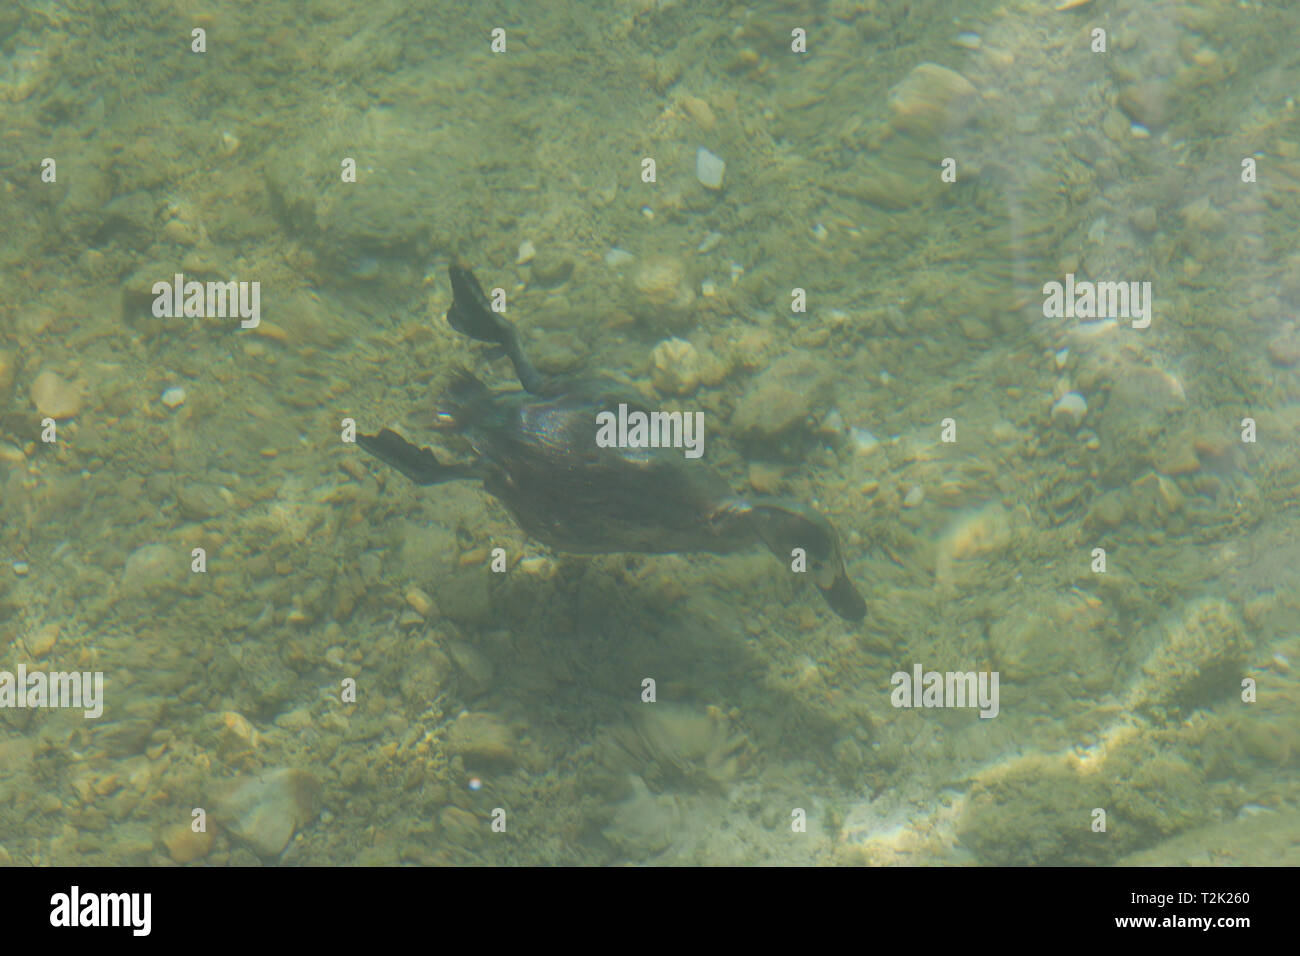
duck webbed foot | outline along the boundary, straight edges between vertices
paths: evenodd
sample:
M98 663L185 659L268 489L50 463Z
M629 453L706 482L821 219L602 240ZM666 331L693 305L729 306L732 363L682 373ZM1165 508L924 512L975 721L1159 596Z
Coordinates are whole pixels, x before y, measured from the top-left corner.
M749 522L760 539L787 567L795 548L802 549L807 557L807 571L833 611L846 620L857 622L865 617L867 609L865 602L848 576L838 534L826 518L808 506L785 499L760 498L749 501Z
M356 441L360 447L392 467L417 484L430 485L459 479L476 479L483 477L473 467L460 465L445 465L439 462L431 449L417 446L388 429L383 429L376 435L357 434Z
M510 360L522 387L531 394L543 394L543 379L525 355L518 332L502 315L493 311L485 294L471 271L457 263L449 266L449 276L453 292L453 301L446 314L449 324L457 331L477 340L498 346Z

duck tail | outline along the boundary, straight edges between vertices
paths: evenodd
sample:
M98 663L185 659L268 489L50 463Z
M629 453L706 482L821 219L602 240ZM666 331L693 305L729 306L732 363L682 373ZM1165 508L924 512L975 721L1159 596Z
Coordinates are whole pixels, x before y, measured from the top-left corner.
M451 377L444 391L439 410L441 416L448 420L447 426L453 428L462 428L474 424L492 407L492 390L464 367L457 366L452 369Z

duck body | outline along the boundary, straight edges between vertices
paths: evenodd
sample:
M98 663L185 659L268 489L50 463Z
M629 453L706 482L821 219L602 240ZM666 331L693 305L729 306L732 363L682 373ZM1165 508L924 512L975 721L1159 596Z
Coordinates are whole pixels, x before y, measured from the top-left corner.
M650 413L613 384L599 381L545 381L527 361L513 327L489 309L481 290L469 271L452 266L454 300L447 319L458 331L500 347L513 363L523 389L491 389L465 371L456 372L438 407L438 428L456 435L468 446L470 464L443 465L431 449L418 447L390 430L356 437L359 445L421 485L475 478L504 505L528 535L558 551L587 554L620 552L669 553L697 551L727 553L763 543L785 562L802 554L807 571L838 615L854 622L864 617L867 607L846 574L837 533L822 515L799 502L778 498L737 496L728 483L701 459L685 458L681 449L606 447L597 441L598 415L623 407Z
M687 461L677 449L600 447L596 441L598 413L624 406L643 411L628 396L589 382L551 395L535 396L523 391L492 390L461 376L453 385L443 411L482 466L485 489L504 504L527 534L555 549L573 553L731 551L750 546L756 539L750 530L725 519L731 486L701 460Z

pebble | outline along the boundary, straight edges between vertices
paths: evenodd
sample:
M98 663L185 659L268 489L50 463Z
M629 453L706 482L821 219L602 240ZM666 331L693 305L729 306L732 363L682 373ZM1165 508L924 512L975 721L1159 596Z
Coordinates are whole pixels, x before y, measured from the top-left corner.
M903 507L911 509L919 507L924 502L924 489L919 485L914 485L906 494L903 501Z
M292 732L300 732L314 725L315 720L309 707L304 706L285 713L275 719L276 726Z
M206 830L198 832L193 831L190 825L181 823L168 828L162 836L162 841L171 859L178 864L189 863L207 856L211 849L213 841L212 833Z
M833 394L833 373L829 368L800 353L793 353L775 362L755 378L737 405L731 420L734 431L743 437L761 440L770 440L785 432L799 427L812 417L821 418L828 410Z
M546 556L533 555L519 560L518 569L523 573L543 579L551 579L559 568L554 560Z
M846 427L843 418L838 409L832 409L822 420L817 429L818 434L829 439L838 439L843 437Z
M1290 326L1267 343L1267 353L1271 362L1277 366L1290 368L1300 364L1300 335L1295 326Z
M708 189L720 190L723 185L725 170L725 163L722 158L701 146L697 151L696 160L696 175L699 182Z
M20 577L25 576L30 572L30 567L28 563L24 561L16 561L12 563L12 568L15 574Z
M138 547L127 559L122 579L122 590L129 593L145 593L178 587L182 581L188 565L183 555L175 549L165 544L151 544Z
M1087 410L1086 401L1083 396L1077 392L1067 392L1051 407L1051 415L1052 421L1073 429L1078 427L1085 417Z
M176 408L183 404L186 398L185 390L181 387L177 386L172 386L163 391L161 398L162 403L169 408Z
M427 618L435 609L434 600L425 592L417 587L410 587L405 594L405 599L408 605L422 618Z
M575 263L571 257L561 254L544 254L539 258L535 258L530 265L530 276L533 283L543 287L551 287L559 285L567 281L573 271Z
M516 745L513 733L501 719L490 713L467 713L462 714L450 725L447 735L447 746L452 753L467 757L499 762L512 763L516 761Z
M1136 208L1130 215L1129 219L1132 226L1141 232L1149 234L1156 230L1158 223L1156 210L1151 205Z
M635 260L635 256L631 253L625 250L614 247L607 252L604 257L605 264L612 268L617 268L632 262Z
M681 104L685 110L699 125L704 130L712 130L716 124L716 118L709 104L701 98L691 95L682 96Z
M1171 86L1167 81L1160 79L1142 79L1122 87L1118 97L1118 105L1133 122L1149 130L1163 127L1167 122L1170 111Z
M655 255L642 261L632 278L632 284L637 296L633 306L643 319L650 322L681 319L689 315L695 299L695 293L687 281L685 264L678 258L670 255Z
M773 464L762 462L751 462L748 467L748 482L751 488L761 494L776 494L780 489L784 476L783 469Z
M459 641L449 641L445 648L459 671L461 679L460 688L465 695L472 697L485 692L493 685L494 667L491 661L472 645Z
M977 91L970 81L959 73L931 62L925 62L917 66L887 93L887 102L892 114L892 124L896 129L925 135L938 132L950 123L959 124L965 119L971 105L977 100Z
M869 453L877 449L880 444L879 440L871 433L865 429L856 426L849 429L850 441L855 452L859 454Z
M712 231L707 233L697 248L697 252L702 254L710 252L721 242L724 237L720 232Z
M948 554L952 558L961 560L993 554L1003 550L1011 539L1010 517L1000 503L993 502L978 511L959 516L953 520L942 541L940 552Z
M53 650L59 634L58 624L50 623L41 627L27 642L28 649L33 658L43 658Z
M516 264L522 265L531 262L536 254L536 248L534 244L531 240L525 240L519 246L516 260Z
M210 483L201 482L194 484L184 484L176 493L179 512L185 519L202 521L223 514L231 504L222 492L226 490Z
M246 717L234 711L227 711L220 715L223 728L222 734L223 742L228 749L235 749L256 748L260 740L260 735Z
M29 394L32 402L41 414L56 419L64 419L74 417L82 408L82 399L79 388L49 370L40 373L32 383Z
M670 338L657 343L651 355L651 379L656 389L662 393L674 395L689 395L697 389L700 383L701 357L693 344L680 338Z

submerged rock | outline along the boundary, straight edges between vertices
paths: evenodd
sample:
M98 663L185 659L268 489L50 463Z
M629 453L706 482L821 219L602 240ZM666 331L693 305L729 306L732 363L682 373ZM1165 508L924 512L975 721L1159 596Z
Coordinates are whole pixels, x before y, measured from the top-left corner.
M640 860L660 852L671 845L673 834L680 826L680 812L675 800L669 795L654 797L640 777L629 774L630 795L623 801L615 805L610 823L602 830L602 835L623 854L635 860Z
M1160 639L1142 666L1142 674L1135 683L1130 698L1130 706L1136 709L1159 707L1190 708L1203 705L1238 689L1250 643L1235 608L1226 601L1216 598L1204 598L1192 604L1180 619L1165 625Z
M122 591L128 594L147 594L179 588L182 584L188 566L186 557L175 548L161 543L140 546L128 557L122 577Z
M186 864L206 856L210 851L214 839L210 830L195 832L190 825L181 823L168 828L161 838L171 859L178 864Z
M832 381L830 371L813 360L801 354L793 354L779 360L757 377L741 399L732 418L732 424L742 436L759 440L770 440L804 423L815 415L819 420L832 398Z
M266 771L256 776L238 778L219 785L212 806L213 818L262 857L276 857L283 851L296 831L315 817L321 789L320 781L310 773L296 769L280 768Z
M1300 364L1300 332L1294 324L1290 324L1267 344L1267 353L1270 360L1275 365L1286 368L1290 368Z
M507 724L493 713L462 713L450 726L447 736L447 747L453 753L471 759L510 764L516 762L516 743L513 733Z
M651 379L656 389L665 394L685 396L692 393L699 387L702 359L693 344L680 338L670 338L656 344L651 356Z
M641 774L650 777L668 777L702 786L724 789L743 775L751 763L754 750L748 737L733 724L729 716L716 707L708 707L701 711L688 706L659 703L635 709L631 724L617 727L600 745L600 759L610 769Z
M695 299L695 293L687 278L685 264L681 259L668 255L651 255L641 262L631 278L632 299L629 308L640 319L653 327L662 325L673 326L678 325L690 316Z
M41 415L60 420L75 417L82 408L82 396L79 387L50 371L43 371L34 380L30 389L30 399Z
M932 134L940 132L949 125L959 125L967 119L971 108L978 97L975 87L961 74L934 63L926 62L918 65L901 81L889 90L887 100L895 129L918 134Z
M1082 422L1087 413L1087 405L1084 396L1077 392L1071 391L1060 397L1052 407L1050 412L1052 421L1062 427L1072 431L1077 429Z
M696 161L696 176L701 185L711 190L720 190L723 186L725 171L725 163L723 159L705 148L701 147L697 150Z

